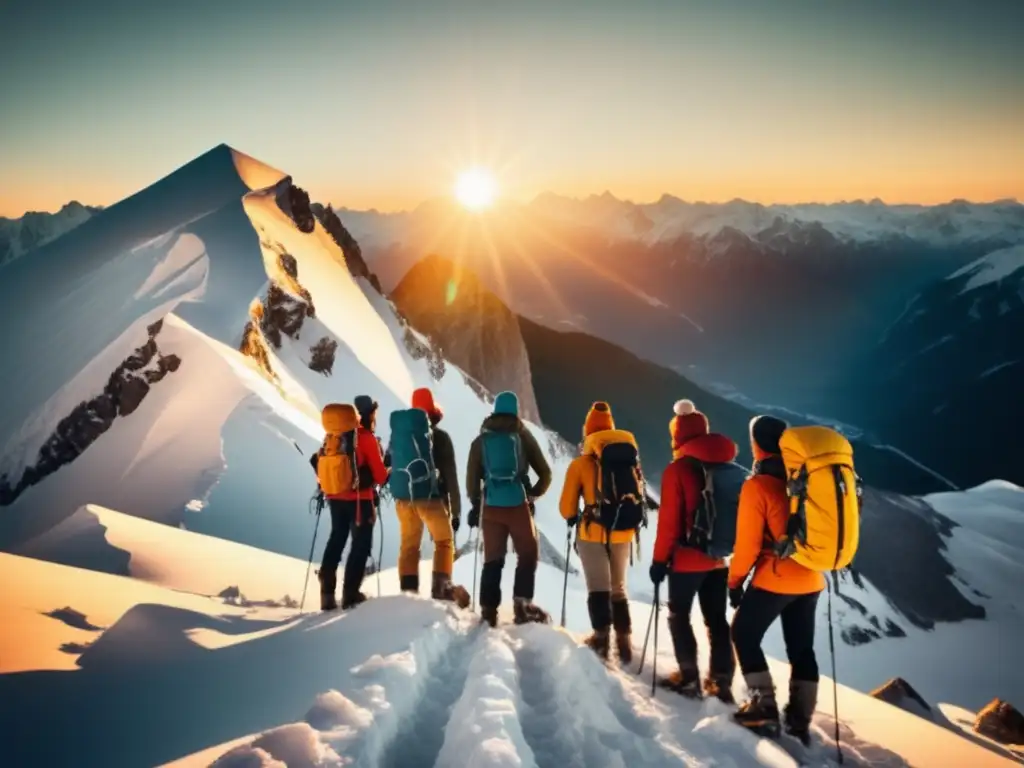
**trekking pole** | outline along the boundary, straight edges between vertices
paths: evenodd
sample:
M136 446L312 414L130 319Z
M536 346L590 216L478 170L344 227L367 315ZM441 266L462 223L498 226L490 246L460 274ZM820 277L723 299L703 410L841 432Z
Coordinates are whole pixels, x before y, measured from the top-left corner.
M652 671L652 684L651 693L652 699L655 695L657 680L658 629L660 607L659 592L660 588L660 584L655 585L654 610L653 648Z
M567 584L569 568L569 560L572 536L572 528L570 525L567 530L567 538L565 558L561 616L561 627L564 628L566 624L566 610Z
M478 557L480 545L480 530L478 526L476 539L473 546L474 553L473 572L473 583L472 596L471 611L475 611L475 604L477 585L477 571Z
M302 595L299 614L303 614L305 601L307 593L309 577L311 568L317 535L320 516L324 505L324 498L322 493L318 492L310 501L311 506L315 502L316 506L315 513L315 520L313 536L307 567L306 575Z
M381 589L380 572L382 567L383 547L384 542L383 517L379 512L379 507L373 502L373 508L375 517L379 520L380 526L380 540L376 571L377 593L379 599L381 596Z
M828 595L827 600L827 611L829 634L829 647L831 659L831 667L833 683L834 729L834 734L838 763L843 764L844 760L840 742L840 730L838 714L838 683L836 675L836 662L832 610L832 591L833 585L831 580L827 580ZM837 572L832 571L833 580Z
M652 603L652 608L650 613L649 620L642 649L639 665L637 672L638 675L642 674L645 662L645 658L655 616L655 605L657 601L657 593L658 585L655 585L655 597Z

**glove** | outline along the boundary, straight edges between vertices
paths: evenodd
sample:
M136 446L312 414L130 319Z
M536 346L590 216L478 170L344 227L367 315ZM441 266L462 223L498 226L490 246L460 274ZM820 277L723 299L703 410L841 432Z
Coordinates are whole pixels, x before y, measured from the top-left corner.
M453 533L457 533L459 529L460 525L460 516L454 516L451 518L451 522Z
M728 597L729 603L731 608L736 609L738 608L742 600L744 593L744 587L741 585L728 590Z
M580 515L578 514L566 520L566 521L569 528L572 528L578 525L580 519Z
M668 564L663 562L653 562L650 567L649 572L651 581L656 585L660 584L666 577L669 571Z
M527 502L530 510L531 516L535 516L535 510L536 512L535 503L535 499L531 498L528 498Z
M479 526L480 522L480 510L478 505L473 505L469 513L467 522L470 528L475 528Z

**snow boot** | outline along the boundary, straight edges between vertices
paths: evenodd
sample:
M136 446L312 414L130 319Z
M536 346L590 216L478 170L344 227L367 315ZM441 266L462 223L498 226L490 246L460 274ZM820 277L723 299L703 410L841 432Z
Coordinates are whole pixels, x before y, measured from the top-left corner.
M550 623L550 615L545 611L526 598L516 597L513 604L514 616L514 623L518 625L529 623L540 623L545 624Z
M750 674L745 676L750 698L732 715L736 723L762 736L777 738L780 733L780 722L774 687L770 673L766 671Z
M591 635L584 639L584 644L590 648L604 661L608 661L610 642L610 628L596 629Z
M732 705L737 703L731 689L731 681L727 679L708 676L704 681L703 686L705 696L711 697L715 697L725 704Z
M492 628L496 627L498 619L498 610L497 606L481 606L481 620Z
M435 599L455 602L459 607L464 609L469 606L470 598L468 591L462 586L452 584L450 575L438 572L434 572L432 578L432 588L431 597Z
M341 607L344 610L355 607L364 602L368 599L366 595L360 591L352 595L343 595Z
M674 692L687 698L700 700L702 696L699 673L695 670L679 670L658 681L658 686Z
M784 710L784 721L785 732L797 739L806 747L810 745L810 735L809 730L813 714L816 708L818 684L817 682L790 679L789 700Z
M610 641L610 631L612 620L610 601L610 592L602 591L598 592L590 592L587 599L588 611L593 633L583 641L589 647L603 660L608 660Z
M419 593L419 574L412 574L414 575L402 576L400 578L400 591L402 592Z
M321 611L327 611L336 610L338 606L335 595L336 583L336 574L326 574L318 570L317 575L320 586L320 595Z
M631 635L631 619L628 600L613 600L611 604L612 621L615 631L615 637L618 656L621 664L630 664L633 657Z

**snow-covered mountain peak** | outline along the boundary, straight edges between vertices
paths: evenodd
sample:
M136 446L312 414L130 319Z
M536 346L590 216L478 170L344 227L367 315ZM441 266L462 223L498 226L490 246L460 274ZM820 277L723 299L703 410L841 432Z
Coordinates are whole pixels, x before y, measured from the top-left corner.
M968 278L961 289L960 294L972 291L987 285L1005 280L1017 280L1024 283L1024 245L1018 245L992 252L974 261L953 273L946 279L951 280L964 277Z

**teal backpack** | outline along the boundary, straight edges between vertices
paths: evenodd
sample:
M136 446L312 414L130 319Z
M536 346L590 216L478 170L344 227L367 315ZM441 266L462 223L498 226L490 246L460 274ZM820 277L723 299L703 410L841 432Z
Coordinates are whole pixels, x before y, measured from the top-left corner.
M389 489L394 499L405 501L439 498L439 476L433 457L432 433L426 412L417 408L393 411L390 416L391 433L389 447L392 466L389 482Z
M481 435L481 445L484 480L484 503L489 506L502 507L516 507L526 502L527 498L524 482L525 474L520 435L516 431L508 432L484 430Z

